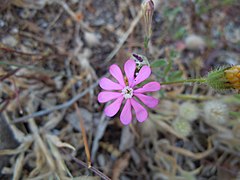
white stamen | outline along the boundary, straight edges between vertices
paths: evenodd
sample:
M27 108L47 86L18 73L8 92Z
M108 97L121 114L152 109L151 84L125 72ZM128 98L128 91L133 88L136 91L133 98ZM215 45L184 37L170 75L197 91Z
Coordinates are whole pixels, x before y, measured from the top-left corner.
M133 89L128 86L126 86L123 90L122 88L122 93L125 99L127 99L132 98L133 94Z

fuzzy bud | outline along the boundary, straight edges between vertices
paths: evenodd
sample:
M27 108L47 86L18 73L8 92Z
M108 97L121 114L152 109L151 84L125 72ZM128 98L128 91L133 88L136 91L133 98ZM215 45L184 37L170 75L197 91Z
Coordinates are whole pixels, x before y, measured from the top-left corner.
M206 79L206 83L211 87L216 90L220 90L233 89L240 90L240 65L236 65L236 66L221 68L218 69L210 72L209 73Z
M228 109L227 105L219 101L215 101L210 101L205 103L204 108L204 113L205 119L206 121L215 123L220 124L224 124L226 121L228 117Z
M192 129L190 124L189 121L179 118L175 120L172 125L173 125L174 130L179 134L185 137L186 137L191 133Z
M209 86L216 90L222 90L229 89L229 87L227 83L228 82L225 76L225 70L228 68L219 68L219 69L209 72L207 78L207 82L208 86Z
M181 105L179 109L179 113L180 117L181 117L188 121L193 121L197 119L199 115L199 111L198 107L194 104L189 102L185 102L182 104Z

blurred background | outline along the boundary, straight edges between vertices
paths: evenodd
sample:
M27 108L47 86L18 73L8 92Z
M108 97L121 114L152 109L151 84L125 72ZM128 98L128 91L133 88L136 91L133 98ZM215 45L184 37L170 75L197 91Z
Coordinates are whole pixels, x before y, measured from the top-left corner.
M240 169L240 95L235 91L215 91L203 84L164 85L159 93L153 95L160 100L158 107L149 111L149 119L142 124L134 120L130 126L124 126L119 122L119 113L111 119L102 114L105 105L97 103L97 95L100 91L97 80L106 74L111 64L115 63L122 67L125 61L134 53L145 55L151 64L153 73L151 78L159 82L201 77L216 68L238 65L240 61L240 2L236 0L154 0L155 7L152 19L152 34L147 53L144 49L145 27L140 0L84 0L0 0L0 143L0 179L84 179L95 180L99 179L128 180L132 179L147 180L171 180L240 179ZM85 136L79 122L84 122ZM88 167L89 159L93 167ZM90 149L85 151L87 143Z

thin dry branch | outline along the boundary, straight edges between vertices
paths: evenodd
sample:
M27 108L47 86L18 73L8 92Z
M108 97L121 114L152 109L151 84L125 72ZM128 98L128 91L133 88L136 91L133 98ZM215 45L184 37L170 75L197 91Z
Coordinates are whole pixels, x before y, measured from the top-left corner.
M87 93L93 89L98 85L98 81L97 81L88 88L82 92L78 94L74 97L68 101L62 104L52 107L51 107L48 109L39 111L32 114L27 115L19 118L14 119L13 122L14 123L26 122L28 119L46 115L54 111L55 111L67 108L74 104L77 101L82 97L87 94Z
M112 180L104 174L94 167L93 166L89 167L88 168L88 164L87 164L82 161L71 155L70 155L72 160L73 160L78 164L85 167L86 168L87 168L93 172L97 175L101 177L102 179L107 180Z
M114 50L108 55L104 62L105 64L111 61L112 59L117 53L123 45L124 43L128 38L130 34L131 34L135 27L138 23L140 20L142 16L142 12L140 10L138 14L132 22L129 28L125 33L122 38L121 38L119 42L116 46Z
M91 166L91 158L88 144L86 132L84 126L83 118L78 107L76 103L74 104L75 108L75 109L79 118L81 131L82 131L82 135L84 143L85 151L87 158L88 164L88 168L92 167Z

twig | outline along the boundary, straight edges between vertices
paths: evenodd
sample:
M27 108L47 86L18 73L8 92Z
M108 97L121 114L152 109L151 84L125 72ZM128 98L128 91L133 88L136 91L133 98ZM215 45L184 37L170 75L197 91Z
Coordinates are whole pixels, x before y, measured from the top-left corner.
M35 118L41 116L43 116L52 112L55 111L66 108L70 107L72 105L79 99L88 93L91 89L95 88L98 84L98 81L96 82L87 89L82 92L78 94L70 100L62 104L52 107L48 109L39 111L32 114L28 115L18 118L17 117L14 121L13 119L13 123L25 122L29 119L31 118Z
M99 142L102 137L103 136L105 131L108 124L109 118L106 118L106 116L103 112L102 115L96 131L95 137L93 143L91 152L93 160L94 158L95 160L95 156L98 150L99 146Z
M0 113L2 113L7 107L10 102L11 97L10 99L7 99L0 102L0 105L2 105L2 107L0 108ZM4 104L3 103L4 103ZM3 105L2 104L3 104Z
M22 114L23 114L23 112L20 101L19 96L19 89L18 89L15 81L14 78L11 78L11 80L13 83L13 85L15 93L17 104L19 109L19 113Z
M33 118L31 118L28 123L29 123L29 127L33 135L34 141L38 146L38 147L42 152L44 155L46 159L46 161L49 166L52 172L55 168L55 164L53 158L48 150L47 146L44 142L41 136L40 136L38 127Z
M20 70L20 68L18 68L16 69L1 77L0 78L0 82L4 80L5 79L6 79L11 76L15 74L16 72Z
M82 116L78 107L76 103L74 103L75 109L79 118L81 131L82 133L84 143L85 151L87 157L88 167L89 169L91 166L91 158L88 144L86 132L84 126L84 124Z
M206 151L197 153L193 152L190 151L182 148L176 147L171 145L167 145L166 148L171 151L178 153L187 157L189 157L195 160L203 159L204 158L208 156L212 153L214 152L214 148L212 148L212 146L211 141L212 137L211 135L208 139L208 147Z
M74 160L77 164L81 164L80 165L85 167L86 168L87 168L92 171L103 179L106 180L111 180L111 179L97 169L92 166L90 167L88 167L88 165L82 161L71 155L70 155L73 161Z
M0 50L6 51L6 52L19 54L27 56L42 56L39 54L35 54L24 52L18 51L14 49L8 48L10 47L2 46L0 44Z
M120 40L118 44L114 50L109 54L104 62L104 64L105 64L112 60L112 59L117 53L123 45L125 41L126 41L128 37L132 32L137 24L141 18L142 17L142 13L140 10L138 14L132 22L129 28Z

